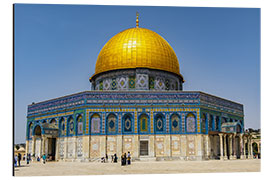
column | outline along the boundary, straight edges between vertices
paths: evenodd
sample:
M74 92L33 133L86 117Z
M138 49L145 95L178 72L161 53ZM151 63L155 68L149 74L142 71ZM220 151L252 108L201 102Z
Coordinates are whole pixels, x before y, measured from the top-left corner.
M27 155L29 152L29 140L26 140L26 147L25 158L26 156L25 161L27 161Z
M233 159L237 159L237 152L236 154L237 149L236 146L237 146L237 142L236 133L234 133L232 137L233 137L233 143L234 141L233 146Z
M38 155L41 159L42 155L42 137L41 135L40 140L41 141L40 144L41 142L39 149L39 153L41 154Z
M240 134L240 159L244 159L244 154L243 149L244 151L243 142L243 134Z
M224 160L227 160L228 159L227 152L227 143L226 136L228 135L224 134Z
M35 152L35 145L36 137L34 136L32 136L32 153L31 155L32 157Z
M224 160L223 151L223 134L219 134L220 140L220 160Z
M252 140L252 136L249 137L250 141L250 158L253 159L254 158L253 153Z
M244 147L243 145L244 149L244 159L246 159L246 137L244 135L243 139Z
M211 136L210 135L206 135L206 143L205 141L206 145L206 157L207 155L206 159L211 159L212 158L211 147Z
M251 150L251 140L250 136L247 137L248 147L248 159L252 159Z
M231 134L229 136L229 158L230 160L233 159L233 151L232 144L233 138Z
M58 162L59 158L59 140L60 139L56 138L56 148L55 146L56 150L55 155L55 160L57 160Z

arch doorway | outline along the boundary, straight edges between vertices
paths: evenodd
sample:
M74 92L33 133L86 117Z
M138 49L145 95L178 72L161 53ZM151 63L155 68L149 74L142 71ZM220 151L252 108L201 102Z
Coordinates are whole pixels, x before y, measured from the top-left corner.
M37 159L37 157L41 158L41 145L42 147L41 142L41 129L40 125L37 125L34 129L33 136L34 134L35 140L35 146L33 154Z

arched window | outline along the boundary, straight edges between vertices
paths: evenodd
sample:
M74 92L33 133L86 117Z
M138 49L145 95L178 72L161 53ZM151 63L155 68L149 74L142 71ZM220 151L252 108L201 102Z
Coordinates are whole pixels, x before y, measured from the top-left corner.
M34 135L37 136L41 136L41 127L38 125L37 125L34 130Z
M55 124L56 126L56 122L57 123L55 119L54 118L50 120L50 124Z
M32 121L29 125L29 132L28 137L31 138L33 134L32 133L33 128L33 124Z
M186 118L186 131L191 133L195 132L196 128L195 130L196 126L196 122L194 114L190 113L189 113Z
M236 132L239 133L241 133L241 127L238 123L236 127Z
M146 114L142 114L139 118L139 124L140 128L139 129L140 133L144 133L148 132L148 116Z
M117 118L115 114L111 114L107 116L107 133L111 133L109 134L113 133L116 133L117 128L116 127L116 120Z
M155 117L155 132L163 132L165 130L164 125L164 119L165 119L163 115L161 114L157 114Z
M65 121L63 117L60 119L59 125L60 135L60 136L64 136L65 134Z
M210 115L210 119L209 128L210 131L214 131L215 129L214 128L215 126L214 119L213 115Z
M123 130L124 134L126 131L127 133L132 132L132 119L133 119L131 115L129 114L125 114L123 117Z
M74 135L74 122L73 117L69 117L68 122L68 135Z
M177 114L173 114L171 117L171 132L175 133L176 132L180 132L180 119L178 115Z
M221 119L222 119L222 123L221 121L222 124L226 122L226 120L223 116Z
M217 132L219 129L219 118L220 117L216 116L215 121L215 126Z
M79 135L83 134L83 128L82 115L79 115L77 118L77 122L76 120L77 124L77 134Z
M202 125L201 129L202 127L202 132L205 133L206 131L206 115L204 112L202 115Z
M96 113L92 115L91 118L91 133L100 133L100 127L101 119L99 115L99 114Z

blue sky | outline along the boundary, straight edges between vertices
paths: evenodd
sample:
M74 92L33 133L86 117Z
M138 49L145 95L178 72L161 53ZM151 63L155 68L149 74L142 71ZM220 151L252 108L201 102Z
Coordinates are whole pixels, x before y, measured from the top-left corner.
M89 77L94 73L95 63L100 50L109 39L122 30L136 26L136 10L140 13L140 26L155 31L167 40L173 48L179 60L180 71L186 81L183 86L185 90L198 90L243 104L245 117L245 127L260 128L260 8L222 8L166 7L120 6L63 5L46 5L16 4L14 21L15 47L15 143L20 143L25 141L27 106L33 102L38 102L90 89Z

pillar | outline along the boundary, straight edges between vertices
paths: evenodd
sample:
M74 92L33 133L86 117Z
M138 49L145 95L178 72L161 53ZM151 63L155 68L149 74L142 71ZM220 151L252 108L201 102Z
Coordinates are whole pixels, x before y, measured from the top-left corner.
M220 160L224 160L223 151L223 134L219 134L220 140Z
M32 136L32 152L31 156L33 156L34 153L35 155L35 145L36 137L34 136Z
M246 137L244 135L243 139L244 147L243 145L244 149L244 159L246 159Z
M247 137L248 147L248 159L252 159L252 155L250 154L252 154L251 149L251 140L250 136Z
M250 134L249 138L250 144L249 143L250 147L250 151L249 155L250 157L248 158L253 159L253 153L252 140L252 136Z
M233 152L232 157L233 159L237 159L237 152L236 154L237 148L236 147L238 143L237 142L236 133L234 133L232 137L233 139L233 143L234 141L233 146Z
M229 159L233 159L233 149L232 145L233 137L230 133L229 138Z
M210 135L206 135L205 137L205 141L204 144L205 142L206 152L206 159L210 159L212 155L211 152L211 139Z
M240 159L244 159L244 153L243 150L244 152L243 139L243 134L240 134Z
M55 146L56 150L55 155L55 160L59 160L59 140L60 139L56 138L56 148Z
M226 136L228 135L224 134L224 160L227 160L228 159L227 152L227 145Z
M29 152L29 140L26 140L26 149L25 156L26 154L25 162L27 159L27 155Z

